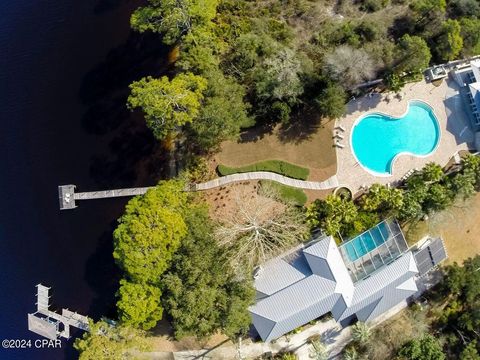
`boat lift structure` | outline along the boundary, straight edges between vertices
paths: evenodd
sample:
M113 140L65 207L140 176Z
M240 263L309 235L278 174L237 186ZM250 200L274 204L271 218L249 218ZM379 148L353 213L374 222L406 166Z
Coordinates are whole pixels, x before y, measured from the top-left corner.
M62 313L60 314L49 309L49 292L50 288L38 283L37 288L37 303L36 301L37 311L32 314L28 314L28 330L29 330L48 339L55 340L61 337L68 339L70 338L70 326L76 327L85 331L90 331L88 317L76 313L66 309L62 309Z

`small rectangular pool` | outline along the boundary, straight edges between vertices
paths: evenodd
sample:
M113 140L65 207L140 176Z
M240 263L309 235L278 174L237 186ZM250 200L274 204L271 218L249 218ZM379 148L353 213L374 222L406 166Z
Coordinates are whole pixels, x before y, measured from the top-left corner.
M342 245L346 252L348 256L350 261L355 261L376 248L381 245L387 240L389 236L389 232L386 223L380 223L380 224L366 232L350 240L346 243Z

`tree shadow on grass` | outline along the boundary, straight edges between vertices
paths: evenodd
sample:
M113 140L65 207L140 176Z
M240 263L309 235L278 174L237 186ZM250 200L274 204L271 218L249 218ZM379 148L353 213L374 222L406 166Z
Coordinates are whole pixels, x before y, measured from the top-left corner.
M266 123L258 124L252 127L247 129L240 134L239 143L245 143L254 142L258 141L262 139L267 135L271 134L275 127L275 123Z
M298 144L310 140L313 134L327 122L332 121L327 119L323 120L315 108L310 108L294 114L288 124L284 124L280 127L278 135L279 139L282 143L291 143Z

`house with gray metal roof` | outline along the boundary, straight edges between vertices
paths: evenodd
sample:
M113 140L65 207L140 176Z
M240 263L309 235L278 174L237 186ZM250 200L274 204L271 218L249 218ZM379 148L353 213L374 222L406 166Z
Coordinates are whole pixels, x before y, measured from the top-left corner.
M460 92L466 106L467 114L471 123L472 129L478 133L480 130L480 59L475 59L464 65L456 68L452 73L454 79L461 88Z
M386 220L364 233L338 246L332 236L322 236L264 264L255 276L255 287L257 291L257 302L250 309L253 325L263 341L270 341L328 313L344 326L356 320L369 322L418 292L415 278L419 275L416 259L422 259L422 274L442 260L437 256L436 263L426 261L427 251L416 257L408 248L398 224L393 220Z

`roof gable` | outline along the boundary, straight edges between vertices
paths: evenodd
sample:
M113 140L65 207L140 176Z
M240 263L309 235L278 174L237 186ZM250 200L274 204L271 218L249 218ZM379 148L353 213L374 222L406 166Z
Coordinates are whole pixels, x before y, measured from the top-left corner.
M255 282L255 288L261 293L267 295L271 295L303 279L312 274L312 272L300 248L287 254L282 257L272 259L263 265L260 273Z
M272 331L276 323L274 323L276 322L271 320L254 313L252 313L252 322L261 338L264 339L268 338Z

